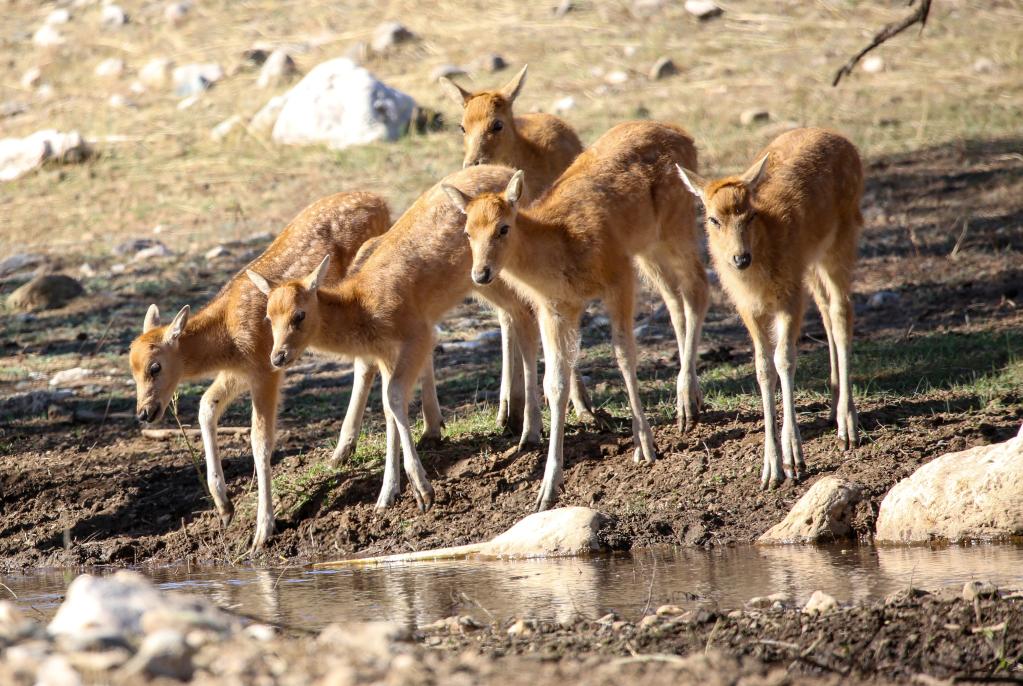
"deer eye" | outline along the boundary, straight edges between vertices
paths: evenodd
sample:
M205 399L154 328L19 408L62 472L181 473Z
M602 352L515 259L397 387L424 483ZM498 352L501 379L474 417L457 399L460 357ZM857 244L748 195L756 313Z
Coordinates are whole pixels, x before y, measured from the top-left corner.
M160 372L162 368L159 362L154 361L150 364L148 368L148 372L151 377L157 376Z
M504 224L499 227L499 235L504 236L508 234L510 227L508 224Z
M459 128L462 134L464 134L466 133L465 129L463 125L459 125Z
M299 311L294 314L292 318L291 323L294 328L299 328L306 315L305 311Z
M716 217L710 216L708 218L709 223L716 227L720 227L720 222Z
M497 119L491 126L491 131L496 133L503 129L503 122Z

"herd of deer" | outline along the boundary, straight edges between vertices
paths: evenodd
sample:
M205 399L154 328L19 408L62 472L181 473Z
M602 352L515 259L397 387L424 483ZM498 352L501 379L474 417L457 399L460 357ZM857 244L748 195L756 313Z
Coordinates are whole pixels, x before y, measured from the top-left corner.
M857 443L857 422L849 376L852 321L850 286L861 219L862 166L855 146L833 131L807 128L787 131L770 144L743 174L709 181L698 175L694 139L679 126L648 121L617 124L585 151L569 124L547 113L513 116L512 106L525 81L525 67L502 89L472 93L447 80L442 82L463 107L464 166L423 194L392 226L386 202L369 192L338 193L305 208L268 248L193 317L187 305L163 327L154 304L129 352L141 422L160 420L182 378L215 375L198 411L211 495L225 527L234 515L217 451L216 428L223 411L244 390L252 396L251 442L259 487L254 548L262 547L274 531L270 470L280 386L285 369L310 347L355 358L353 392L332 462L353 454L373 376L381 371L387 442L383 484L376 506L392 506L400 492L400 457L419 508L430 508L434 494L418 456L408 417L410 394L420 378L426 438L439 438L444 424L432 374L435 323L471 293L495 306L502 329L503 364L498 423L519 432L521 447L541 444L542 419L536 358L542 341L546 369L543 388L551 410L548 457L536 508L550 508L563 484L563 440L569 399L581 420L593 419L589 400L576 368L581 313L589 300L602 299L611 320L613 345L631 406L636 463L653 463L657 452L639 392L633 318L637 269L664 297L679 347L678 422L683 431L697 422L703 401L694 364L708 301L708 280L700 255L695 196L705 208L709 253L719 278L751 334L765 418L763 487L802 477L805 468L793 397L796 344L808 288L820 310L830 349L832 405L840 443L846 450ZM773 396L780 380L783 414L779 451Z

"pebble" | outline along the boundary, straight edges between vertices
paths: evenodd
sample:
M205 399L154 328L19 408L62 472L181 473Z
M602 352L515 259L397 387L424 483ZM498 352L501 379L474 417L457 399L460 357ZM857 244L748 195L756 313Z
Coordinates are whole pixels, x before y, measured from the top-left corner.
M4 277L8 275L25 269L34 267L43 262L45 258L42 254L34 253L17 253L9 257L0 261L0 277Z
M133 261L137 262L155 258L172 256L174 253L162 243L157 242L156 244L146 248L143 248L134 254Z
M151 247L160 243L157 240L148 238L135 238L123 242L115 246L112 251L116 255L131 255L145 248Z
M838 608L837 600L833 596L816 589L802 609L805 614L825 614Z
M679 69L672 59L666 56L662 56L654 63L649 72L649 76L650 80L660 80L679 73Z
M881 309L898 304L902 297L896 292L884 290L873 293L868 299L867 304L868 309Z
M976 598L992 597L997 595L997 587L993 584L987 581L972 581L964 584L962 592L962 598L968 602L973 602Z
M25 71L20 80L21 86L25 88L34 88L42 82L42 73L40 67L33 67Z
M398 22L390 21L378 25L374 31L370 46L376 52L384 52L400 44L408 42L415 38L415 34L402 24Z
M986 57L979 57L973 64L973 70L977 73L990 73L996 70L996 65L994 61Z
M52 387L63 387L76 385L92 376L93 372L88 369L80 367L76 367L58 372L51 377L48 383Z
M253 639L262 642L266 642L271 640L276 637L276 632L274 628L265 624L253 624L248 626L244 630L244 634Z
M661 606L656 609L656 615L661 616L676 616L684 613L685 609L677 605L671 604L667 604Z
M51 655L44 660L40 666L36 675L35 686L79 686L83 683L81 677L65 657L58 655Z
M573 0L562 0L553 10L554 16L559 18L564 16L574 9L574 5Z
M219 245L207 251L204 255L204 258L208 261L212 261L231 254L229 250L224 245Z
M195 670L192 662L193 650L180 632L172 629L163 629L147 635L134 658L124 667L127 673L143 673L153 676L162 676L180 680L189 680Z
M626 82L630 79L628 75L625 71L619 70L611 71L605 76L605 80L608 84L615 85L621 84Z
M512 624L507 630L508 635L514 638L525 638L530 636L534 633L532 627L524 619L519 619Z
M655 614L644 616L640 621L638 625L641 629L646 629L658 624L660 621L660 617Z
M0 102L0 119L13 117L28 111L28 106L21 102L10 100Z
M189 96L183 99L177 104L176 108L180 111L187 110L193 106L201 100L201 94L197 94Z
M138 75L141 82L152 87L161 87L165 85L169 79L174 65L172 61L166 58L157 57L152 59L143 66Z
M711 0L686 0L684 7L687 12L702 21L705 21L720 16L724 10Z
M54 47L64 44L66 41L63 35L55 28L49 24L45 24L33 34L33 43L40 47Z
M47 25L55 25L66 24L70 22L72 17L69 10L65 8L60 8L54 10L49 13L44 22Z
M178 2L169 4L165 7L164 14L165 20L175 26L179 26L184 23L191 9L191 2Z
M555 101L552 105L552 111L556 114L563 114L575 108L577 104L573 96L565 96Z
M215 141L221 141L231 134L231 132L243 124L241 116L236 114L223 121L211 130L211 139Z
M118 78L123 75L125 68L125 64L123 60L118 58L107 58L99 63L95 68L94 73L97 77L106 78Z
M224 72L221 66L217 63L194 63L176 67L171 73L175 94L180 97L185 97L198 94L206 90L219 80L223 78Z
M257 88L267 88L276 86L286 82L298 71L293 58L284 50L279 48L271 52L262 65L257 81Z
M109 106L115 108L129 108L136 107L136 103L133 101L120 94L112 94L108 101Z
M768 110L760 108L753 108L742 111L740 115L740 123L745 126L749 126L756 123L761 123L769 121L771 116Z
M784 606L791 602L790 596L784 592L780 592L765 596L759 596L750 599L747 604L748 606L761 609L774 608L776 604Z
M128 24L129 18L125 11L119 5L113 4L108 4L103 6L100 17L100 23L103 28L115 28Z
M868 56L862 61L861 66L862 71L873 74L874 73L878 73L884 70L886 65L884 60L882 57L874 55L875 56Z

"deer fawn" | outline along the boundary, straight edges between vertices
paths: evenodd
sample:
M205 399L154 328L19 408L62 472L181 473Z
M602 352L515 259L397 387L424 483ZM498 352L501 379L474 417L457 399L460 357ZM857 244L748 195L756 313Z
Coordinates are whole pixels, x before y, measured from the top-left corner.
M786 476L799 480L805 469L793 398L796 346L805 307L805 287L809 287L822 318L829 345L832 410L837 419L839 441L846 450L857 444L857 420L849 374L849 358L852 340L851 282L862 219L859 208L863 185L862 165L856 148L846 138L824 129L806 128L786 132L773 141L742 175L709 181L682 167L678 170L687 188L702 200L706 210L709 251L722 283L750 332L754 347L756 374L761 391L765 420L765 446L762 487L779 484ZM783 407L780 459L778 448L774 399L776 378L780 379ZM773 363L769 352L773 341Z
M334 288L323 288L323 277L331 260L329 255L306 278L271 283L255 270L249 270L249 277L267 296L266 313L273 330L273 350L266 355L276 369L294 362L308 346L374 360L381 368L387 427L387 448L383 484L377 504L380 509L392 505L400 492L399 454L403 455L403 463L419 508L425 511L433 503L433 492L413 444L407 411L410 390L433 347L433 327L438 320L474 289L469 273L472 258L464 234L464 217L452 206L439 185L423 194L377 243L355 271ZM535 318L528 305L509 288L500 284L481 293L495 306L507 312L522 350L526 393L521 445L539 444L542 425L536 368L537 336ZM513 171L504 167L480 166L450 175L444 182L472 193L493 192L506 186Z
M695 203L674 178L674 163L697 164L692 138L680 127L650 122L635 122L616 125L574 161L545 195L528 207L522 206L523 172L517 172L502 193L471 194L454 187L444 188L467 216L466 229L472 252L472 280L484 286L499 276L532 301L539 315L546 366L544 385L551 407L550 443L543 484L536 502L538 510L552 506L563 483L563 438L567 402L566 383L579 345L579 320L586 301L599 297L605 301L612 323L612 340L625 383L632 412L636 462L653 462L656 454L651 430L642 410L636 371L636 346L633 330L635 262L646 277L658 287L668 307L679 347L681 366L677 387L678 422L684 429L696 422L702 401L695 370L696 350L708 301L706 275L699 254L695 222Z
M273 532L273 511L270 484L270 461L274 445L278 394L283 374L270 363L272 332L265 320L266 299L241 272L230 280L207 306L192 316L186 304L169 325L160 326L157 305L151 305L144 320L143 333L131 344L130 365L137 388L137 411L140 422L160 421L181 380L215 374L216 379L200 400L199 419L206 460L208 486L224 527L233 519L234 508L228 496L217 445L216 429L220 416L239 394L250 389L252 398L251 440L258 481L257 523L252 549L260 548ZM324 275L326 281L337 282L363 242L384 232L389 227L389 211L383 199L368 193L341 193L324 198L305 208L249 267L282 279L297 277L312 269L325 252L334 258L330 271ZM334 456L337 460L354 450L375 368L365 361L356 360L353 392ZM442 421L433 380L428 373L424 379L423 407L429 434L439 437Z
M527 197L536 198L552 184L583 150L582 144L573 129L561 118L546 113L533 113L515 116L511 107L525 85L527 64L501 89L471 93L444 76L439 82L463 109L461 128L464 135L464 168L480 164L497 164L523 170L528 188ZM514 373L520 368L505 363L502 372L502 392L498 415L499 423L508 423L514 427L514 418L522 412L522 376ZM572 373L570 395L577 417L586 422L596 422L588 395L578 373ZM504 360L513 360L516 342L509 334L509 322L501 321ZM506 395L504 391L506 387L512 392Z

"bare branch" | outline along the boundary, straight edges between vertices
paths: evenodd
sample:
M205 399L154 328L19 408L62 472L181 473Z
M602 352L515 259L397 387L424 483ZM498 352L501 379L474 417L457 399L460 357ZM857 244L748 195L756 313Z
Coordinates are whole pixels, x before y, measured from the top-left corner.
M886 25L881 31L876 34L870 43L856 54L836 72L832 85L836 87L844 76L848 76L859 61L869 52L915 24L919 23L922 31L926 24L931 5L931 0L921 0L919 7L911 14L899 21Z

